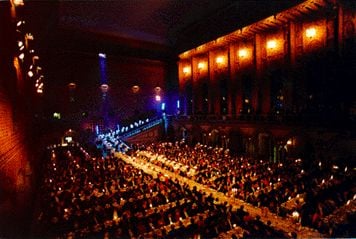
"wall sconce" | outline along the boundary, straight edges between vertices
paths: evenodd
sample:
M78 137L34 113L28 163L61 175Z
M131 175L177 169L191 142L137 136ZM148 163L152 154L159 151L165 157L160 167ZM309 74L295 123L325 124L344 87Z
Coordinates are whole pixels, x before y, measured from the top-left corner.
M306 37L311 38L315 37L316 35L316 29L313 27L306 29Z
M187 66L183 68L183 73L186 75L190 75L191 71L191 67L189 66Z
M102 92L102 93L106 93L108 91L109 87L107 84L102 84L100 87L100 88Z
M238 52L238 56L241 58L243 58L247 57L248 54L246 49L240 49Z
M75 90L76 88L76 83L72 82L68 84L69 91L70 90Z
M275 40L269 40L267 43L267 48L270 49L275 49L277 46L277 41Z
M203 70L205 68L206 64L203 62L199 62L197 67L198 67L199 70Z
M14 6L18 7L19 6L23 6L24 4L23 0L12 0L11 2Z
M220 56L219 55L216 59L216 63L219 64L223 64L224 62L224 57Z
M131 87L133 93L135 94L139 92L140 88L138 85L133 85L132 88Z

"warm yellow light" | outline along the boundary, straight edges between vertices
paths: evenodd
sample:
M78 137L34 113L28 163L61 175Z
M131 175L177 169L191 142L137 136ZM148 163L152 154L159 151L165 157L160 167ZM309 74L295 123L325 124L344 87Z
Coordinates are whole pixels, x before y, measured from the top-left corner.
M205 67L205 63L203 62L199 62L198 65L198 69L204 69Z
M161 91L162 90L160 86L156 86L154 89L154 91L157 93L155 94L159 94Z
M138 85L134 85L133 87L132 85L132 92L135 93L139 92L140 88Z
M71 90L77 89L76 88L76 83L72 82L68 84L68 88Z
M186 74L190 74L191 68L188 66L187 66L183 68L183 73Z
M25 36L26 39L29 40L34 40L34 36L30 33L27 33Z
M223 64L224 62L224 57L220 56L219 55L216 59L216 63L219 64Z
M21 53L19 56L19 59L23 60L25 55L23 54L25 53Z
M57 119L61 119L61 114L57 112L54 112L53 114L53 118Z
M277 47L277 43L276 40L271 40L267 42L267 48L269 49L273 49Z
M32 71L28 71L28 76L31 77L34 75Z
M240 49L238 53L238 54L240 58L244 58L247 57L248 54L246 49Z
M292 140L290 138L287 142L287 145L292 145Z
M20 6L24 5L24 4L23 0L12 0L12 3L16 6Z
M313 27L306 29L306 35L308 38L312 38L316 36L316 29Z

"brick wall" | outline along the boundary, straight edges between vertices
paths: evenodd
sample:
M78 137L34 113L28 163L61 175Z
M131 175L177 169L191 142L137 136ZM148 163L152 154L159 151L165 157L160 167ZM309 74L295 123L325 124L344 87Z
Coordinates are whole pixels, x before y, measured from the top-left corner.
M8 191L19 190L23 185L25 173L26 164L28 160L28 156L25 145L23 132L21 123L16 121L13 116L13 105L4 90L0 88L0 189Z
M23 111L23 100L18 88L19 81L16 76L15 69L13 65L13 57L16 44L14 26L14 22L11 21L9 3L2 3L0 10L0 199L4 197L7 192L13 192L23 189L28 159L27 147L25 141L25 133L24 120L26 115Z

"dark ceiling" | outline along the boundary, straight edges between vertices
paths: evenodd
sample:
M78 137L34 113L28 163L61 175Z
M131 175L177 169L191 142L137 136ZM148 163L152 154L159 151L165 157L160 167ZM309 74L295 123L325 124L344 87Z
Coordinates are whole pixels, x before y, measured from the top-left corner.
M28 1L28 8L29 21L41 41L41 46L45 48L56 47L64 50L91 51L98 51L102 50L112 54L125 54L158 59L177 54L235 30L302 2L302 0L142 0L86 1L51 1Z

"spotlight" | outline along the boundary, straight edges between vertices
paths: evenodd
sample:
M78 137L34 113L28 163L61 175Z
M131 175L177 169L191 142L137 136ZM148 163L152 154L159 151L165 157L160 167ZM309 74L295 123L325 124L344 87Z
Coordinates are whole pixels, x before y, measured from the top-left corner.
M106 58L106 54L102 53L100 53L97 55L101 58Z

